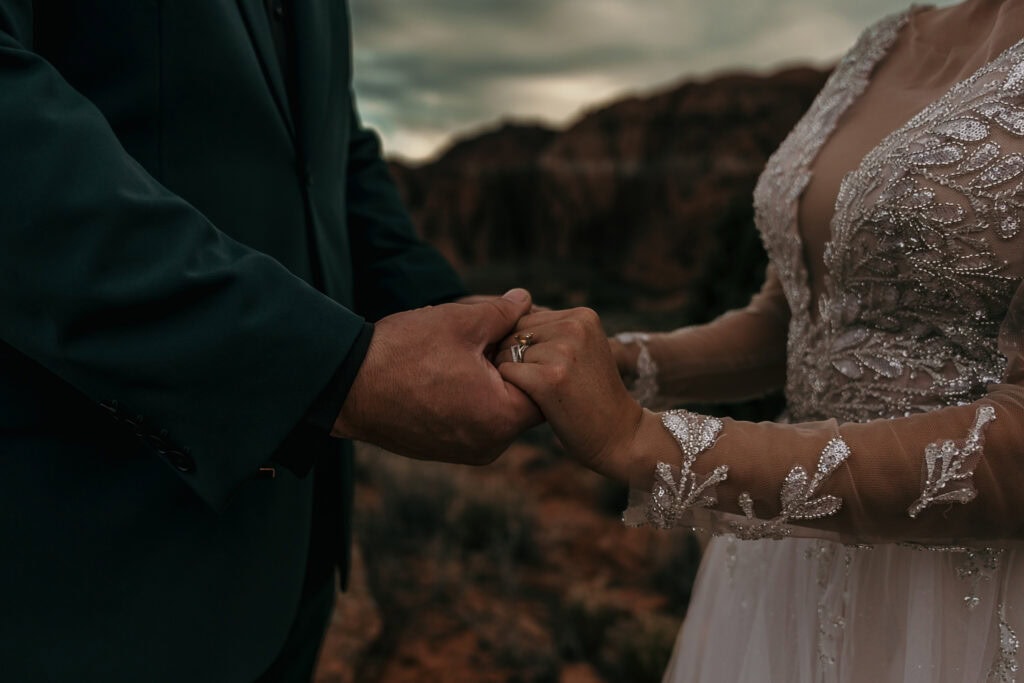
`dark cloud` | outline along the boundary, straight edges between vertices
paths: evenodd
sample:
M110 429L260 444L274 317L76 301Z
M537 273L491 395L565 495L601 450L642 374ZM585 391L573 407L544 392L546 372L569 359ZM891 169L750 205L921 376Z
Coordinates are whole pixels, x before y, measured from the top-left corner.
M732 67L759 68L807 58L817 61L834 60L864 26L907 5L899 0L590 0L352 0L357 88L365 121L381 129L390 152L414 156L429 154L451 134L507 116L541 118L560 122L582 108L627 91L649 89L683 77Z

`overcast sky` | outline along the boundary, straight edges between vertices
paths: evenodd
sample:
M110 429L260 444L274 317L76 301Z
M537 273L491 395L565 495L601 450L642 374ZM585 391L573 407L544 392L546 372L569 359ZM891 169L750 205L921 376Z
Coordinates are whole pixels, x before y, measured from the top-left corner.
M632 92L650 92L691 76L702 76L734 68L765 70L796 62L822 64L835 60L855 39L861 29L881 17L909 6L905 0L351 0L354 36L356 83L363 119L382 133L387 153L414 159L428 157L448 142L452 134L461 134L510 118L564 124L585 109Z

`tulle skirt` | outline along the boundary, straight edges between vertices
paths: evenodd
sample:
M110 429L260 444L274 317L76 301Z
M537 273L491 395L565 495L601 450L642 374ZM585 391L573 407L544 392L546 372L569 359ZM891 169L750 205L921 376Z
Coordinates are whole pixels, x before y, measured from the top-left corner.
M966 551L934 550L892 545L859 548L813 539L743 541L721 536L710 542L697 577L693 598L664 680L668 683L848 683L861 682L966 683L1014 681L1018 665L1018 633L1024 633L1024 563L1019 544Z

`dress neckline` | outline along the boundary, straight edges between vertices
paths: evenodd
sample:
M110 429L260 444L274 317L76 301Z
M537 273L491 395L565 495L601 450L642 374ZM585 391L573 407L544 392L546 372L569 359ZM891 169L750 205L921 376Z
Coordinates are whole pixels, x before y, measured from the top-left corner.
M856 178L866 172L875 161L887 153L897 139L924 121L940 107L994 69L1012 54L1024 47L1024 36L968 75L952 84L938 96L930 101L903 123L888 133L864 154L859 161L843 175L828 224L828 232L822 257L825 262L822 289L817 298L812 300L812 288L809 258L799 217L805 191L817 160L844 115L863 97L872 77L889 56L914 15L930 9L934 9L934 5L914 5L896 16L897 28L890 40L885 43L866 72L863 84L836 115L833 124L826 132L814 152L808 159L804 170L807 180L796 199L793 229L802 270L801 277L806 293L803 303L806 308L804 312L815 323L820 322L820 312L813 310L815 301L819 302L833 290L832 270L829 263L830 254L834 256L838 245L844 235L839 224L844 214L844 203L849 200L850 188Z

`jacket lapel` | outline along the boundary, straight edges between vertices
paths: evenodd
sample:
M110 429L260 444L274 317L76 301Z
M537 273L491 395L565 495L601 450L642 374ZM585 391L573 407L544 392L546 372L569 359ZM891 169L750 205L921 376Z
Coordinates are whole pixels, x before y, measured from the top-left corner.
M237 0L240 9L269 87L282 117L290 133L295 136L295 128L290 109L281 65L277 55L265 7L262 0Z

